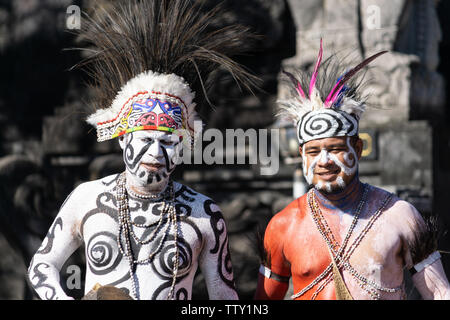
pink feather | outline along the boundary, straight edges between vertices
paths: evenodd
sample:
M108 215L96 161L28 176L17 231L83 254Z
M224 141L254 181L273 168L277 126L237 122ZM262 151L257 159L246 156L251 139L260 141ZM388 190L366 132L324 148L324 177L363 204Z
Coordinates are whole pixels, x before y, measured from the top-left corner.
M333 104L346 82L351 78L359 71L375 59L388 51L382 51L369 57L349 71L342 77L340 81L337 81L337 82L330 92L324 103L324 104L326 108L330 108Z
M285 75L289 77L289 78L295 86L296 90L301 97L304 98L305 98L305 94L301 86L299 81L290 73L286 71L282 70L282 71Z
M323 50L322 39L320 39L320 47L319 52L314 70L310 81L309 92L309 97L311 98L312 93L315 87L318 71L318 69L320 66L322 59L323 54Z
M305 98L305 94L301 87L300 82L298 82L298 84L296 88L297 91L302 98Z

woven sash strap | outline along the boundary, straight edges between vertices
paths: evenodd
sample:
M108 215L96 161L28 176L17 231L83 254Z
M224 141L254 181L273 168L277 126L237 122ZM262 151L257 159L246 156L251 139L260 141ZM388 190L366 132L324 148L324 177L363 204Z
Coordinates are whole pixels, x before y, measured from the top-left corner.
M353 300L353 299L342 277L333 255L329 247L327 246L332 261L333 267L332 269L334 285L335 289L336 300Z

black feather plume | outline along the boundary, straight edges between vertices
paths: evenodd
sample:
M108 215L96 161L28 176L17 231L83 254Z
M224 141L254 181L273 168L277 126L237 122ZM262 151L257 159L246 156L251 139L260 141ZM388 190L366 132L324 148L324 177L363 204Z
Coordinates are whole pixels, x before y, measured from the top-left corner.
M264 231L262 230L260 225L259 224L255 230L254 230L252 242L254 247L255 248L259 258L260 262L260 264L265 266L269 268L271 267L271 262L270 255L265 248L264 243Z
M109 107L122 86L131 79L148 70L168 74L175 74L185 79L196 94L196 102L201 103L206 98L209 77L217 68L223 68L229 72L237 82L250 91L258 87L259 79L233 60L232 56L244 53L249 50L249 46L256 38L248 28L238 25L231 25L218 29L213 27L216 17L222 13L220 5L208 11L204 10L200 1L188 0L129 0L125 1L114 1L96 11L90 16L85 14L79 31L80 39L86 45L83 49L89 56L76 66L84 66L92 79L91 87L95 90L95 109Z
M412 261L414 265L421 262L427 258L431 253L435 252L438 248L438 239L441 234L436 216L431 216L424 218L424 223L422 223L414 235L414 238L409 241L408 245L410 252Z

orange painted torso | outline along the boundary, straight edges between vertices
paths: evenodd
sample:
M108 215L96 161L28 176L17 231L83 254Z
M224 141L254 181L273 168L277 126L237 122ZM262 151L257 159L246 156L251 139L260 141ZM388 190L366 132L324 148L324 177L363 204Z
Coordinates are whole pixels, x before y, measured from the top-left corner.
M291 276L294 288L294 294L300 291L316 279L331 263L330 255L325 241L319 232L311 214L306 194L294 201L272 219L266 231L265 242L266 249L270 256L270 270L282 276ZM401 286L403 279L403 269L405 262L402 232L398 226L402 225L391 206L399 199L390 200L385 209L350 256L349 263L359 274L388 288L393 288ZM341 244L352 222L355 211L361 197L355 200L349 199L343 211L323 203L321 198L316 196L321 211L337 243ZM368 200L362 210L357 224L349 240L347 248L354 243L355 239L369 222L370 218L378 209L388 193L375 187L369 187ZM324 300L336 299L332 279L325 286L325 279L319 282L302 296L296 299L311 299L316 291L315 299ZM354 299L371 299L370 295L361 288L361 283L354 278L347 269L341 268L341 274L350 292ZM264 293L259 287L256 298L272 298L276 296L274 289L279 285L274 279L260 278L264 283ZM401 290L394 293L380 292L382 299L401 299L405 293ZM322 286L322 290L316 290Z
M293 207L289 208L292 222L288 232L290 241L285 241L283 253L286 260L290 262L290 270L292 277L294 288L294 293L296 293L311 283L316 277L320 275L331 262L330 256L326 244L321 235L318 231L313 220L308 215L306 195L297 200L299 204L297 208ZM337 241L341 242L340 234L336 227L339 225L339 217L336 215L327 221ZM317 299L335 299L334 287L329 285L317 295ZM310 290L303 296L299 298L310 300L315 290Z

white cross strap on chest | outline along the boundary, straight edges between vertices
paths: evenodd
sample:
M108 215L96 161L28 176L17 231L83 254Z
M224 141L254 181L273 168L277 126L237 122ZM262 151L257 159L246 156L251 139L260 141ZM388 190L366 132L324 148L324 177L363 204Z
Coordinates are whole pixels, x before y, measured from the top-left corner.
M279 275L273 272L268 268L263 265L260 265L259 271L264 277L275 280L279 282L283 282L288 283L290 278L291 277L283 276Z
M415 265L410 269L411 274L414 274L420 272L427 267L432 264L436 261L440 259L441 257L440 253L437 251L435 251L426 258L426 259Z

